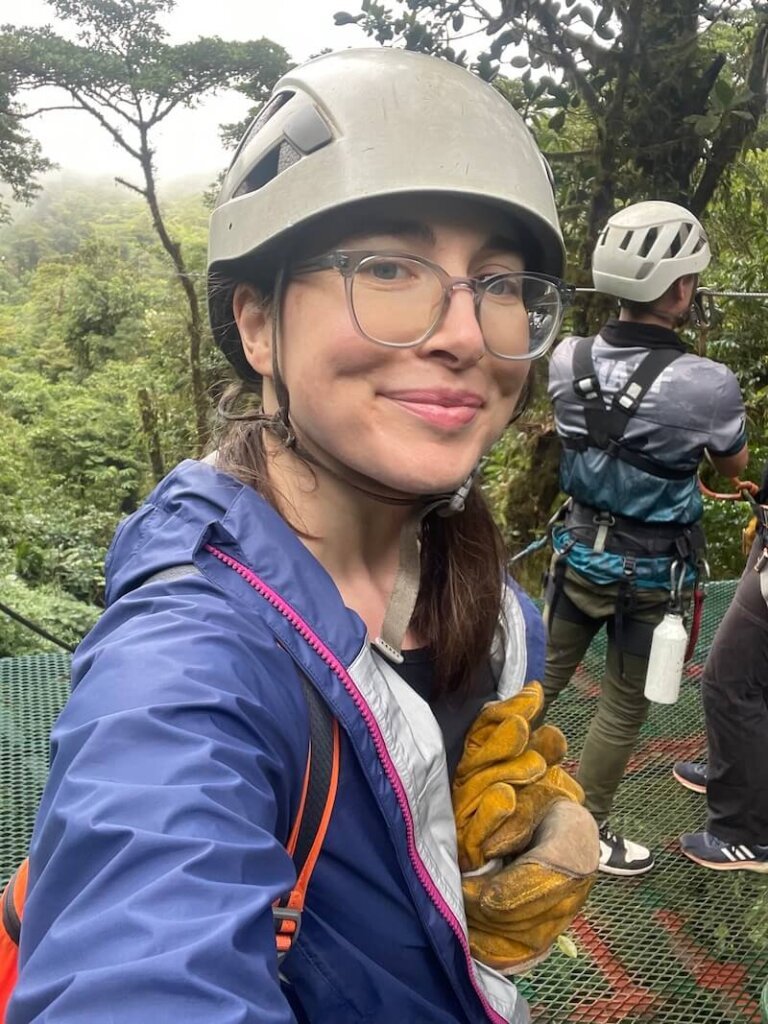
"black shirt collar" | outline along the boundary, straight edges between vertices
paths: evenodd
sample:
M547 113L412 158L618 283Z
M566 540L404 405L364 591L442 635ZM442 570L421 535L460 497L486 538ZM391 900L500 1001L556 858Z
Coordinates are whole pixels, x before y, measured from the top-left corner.
M618 347L662 348L675 348L682 352L686 351L686 347L676 332L669 328L656 325L615 319L609 319L600 331L601 338L609 344Z

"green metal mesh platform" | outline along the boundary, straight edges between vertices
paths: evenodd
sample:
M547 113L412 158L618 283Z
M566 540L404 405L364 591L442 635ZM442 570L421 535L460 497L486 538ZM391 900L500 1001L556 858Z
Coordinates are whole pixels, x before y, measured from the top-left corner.
M705 754L698 680L716 627L734 592L735 582L713 583L706 604L702 631L693 660L689 663L680 701L673 708L654 706L618 797L612 825L628 835L651 845L657 854L657 868L646 877L630 880L599 877L586 911L570 931L578 953L574 959L557 950L534 972L519 982L531 1004L536 1024L757 1024L760 1020L760 990L768 975L768 877L744 872L713 872L694 865L678 852L677 834L703 826L705 819L705 799L680 787L671 776L671 764L678 759L695 759ZM68 692L69 658L63 654L0 659L0 876L5 879L25 852L39 796L48 769L48 731ZM596 700L605 645L599 635L573 683L557 703L553 719L567 731L575 763Z
M68 694L70 659L67 654L40 654L11 659L0 659L0 878L4 884L16 865L25 855L38 802L48 771L50 729Z
M688 663L679 702L671 708L654 704L616 800L611 822L615 830L654 848L658 866L646 876L633 879L599 876L586 911L569 931L579 953L574 960L556 950L541 967L520 982L532 1006L536 1024L646 1024L718 1024L760 1021L760 989L768 978L768 876L746 872L717 872L694 865L679 852L678 834L704 827L706 815L706 799L681 787L670 774L673 761L705 759L705 743L698 680L716 628L734 593L735 581L712 583L707 597L702 628L693 659ZM573 682L553 707L551 718L566 731L575 760L595 706L605 653L604 633L597 637Z

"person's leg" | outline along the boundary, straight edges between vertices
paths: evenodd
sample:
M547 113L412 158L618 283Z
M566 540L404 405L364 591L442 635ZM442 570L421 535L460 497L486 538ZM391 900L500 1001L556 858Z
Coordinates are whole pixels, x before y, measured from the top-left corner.
M594 636L605 620L599 613L600 609L595 605L595 598L589 586L571 578L571 573L563 582L561 591L554 605L554 615L549 616L545 676L542 682L545 698L544 707L533 726L540 724L552 703L566 687L584 656Z
M754 555L739 584L734 598L719 627L703 673L702 692L709 750L707 797L709 814L708 831L727 843L768 846L768 648L768 608L761 593L759 576L753 569Z
M618 631L616 614L609 620L606 670L596 713L591 723L583 748L577 777L585 790L587 807L599 823L605 821L610 813L615 795L635 746L640 729L648 713L649 703L643 695L653 630L664 616L669 595L664 591L637 591L633 608L623 610Z

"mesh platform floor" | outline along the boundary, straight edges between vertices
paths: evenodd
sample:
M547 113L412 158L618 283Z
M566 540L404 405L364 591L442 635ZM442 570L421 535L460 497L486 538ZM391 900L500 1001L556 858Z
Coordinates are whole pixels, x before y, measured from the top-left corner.
M681 787L670 774L673 761L706 759L698 681L717 626L733 596L735 581L713 583L708 592L700 637L685 674L680 700L672 707L653 705L615 803L611 824L619 832L653 847L658 866L644 878L624 879L601 875L592 891L587 909L570 931L579 955L572 960L557 950L520 985L532 1005L535 1024L715 1024L760 1022L760 988L768 979L768 876L745 872L716 872L695 865L680 853L677 838L681 832L699 830L706 822L706 798ZM595 706L605 653L604 633L598 635L571 684L552 709L551 718L565 730L574 754L579 750ZM762 896L761 916L754 907Z
M556 949L545 963L518 983L532 1006L535 1024L757 1024L760 1020L760 989L768 977L768 877L745 872L714 872L696 866L682 856L677 845L678 834L704 825L705 799L680 787L671 776L672 762L704 755L701 709L697 682L717 625L732 596L736 583L724 582L711 585L699 643L687 669L680 701L673 707L654 706L618 796L612 824L619 831L651 845L657 855L657 868L645 877L631 880L599 877L585 912L569 932L578 950L574 959ZM54 654L0 660L0 878L5 879L24 854L48 764L48 731L68 692L69 656ZM575 759L594 707L604 652L604 638L598 635L575 679L556 705L553 719L565 729ZM762 895L762 915L754 909Z

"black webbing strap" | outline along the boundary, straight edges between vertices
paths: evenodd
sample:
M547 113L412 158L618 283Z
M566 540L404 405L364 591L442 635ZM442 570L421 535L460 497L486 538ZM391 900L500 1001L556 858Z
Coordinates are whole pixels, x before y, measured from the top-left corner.
M586 439L563 439L564 447L577 450L595 447L650 474L670 479L687 479L692 473L669 468L656 460L625 444L623 437L628 422L637 411L643 399L653 384L668 366L683 354L679 348L671 347L650 349L623 387L614 395L610 405L606 406L593 361L592 353L595 337L586 337L578 340L574 348L572 368L574 393L585 403Z
M312 683L296 665L303 688L309 713L310 741L304 797L292 830L294 842L292 854L296 870L296 885L273 903L273 914L279 962L290 951L298 936L306 891L324 840L335 800L338 777L339 737L338 723Z
M2 925L6 933L13 943L18 946L20 941L21 921L15 903L15 890L22 864L14 873L8 883L2 897Z
M311 762L309 780L303 813L299 826L294 855L298 875L306 861L313 843L318 832L327 801L328 792L330 788L334 754L333 717L327 705L319 695L314 685L300 671L300 675L309 711Z

